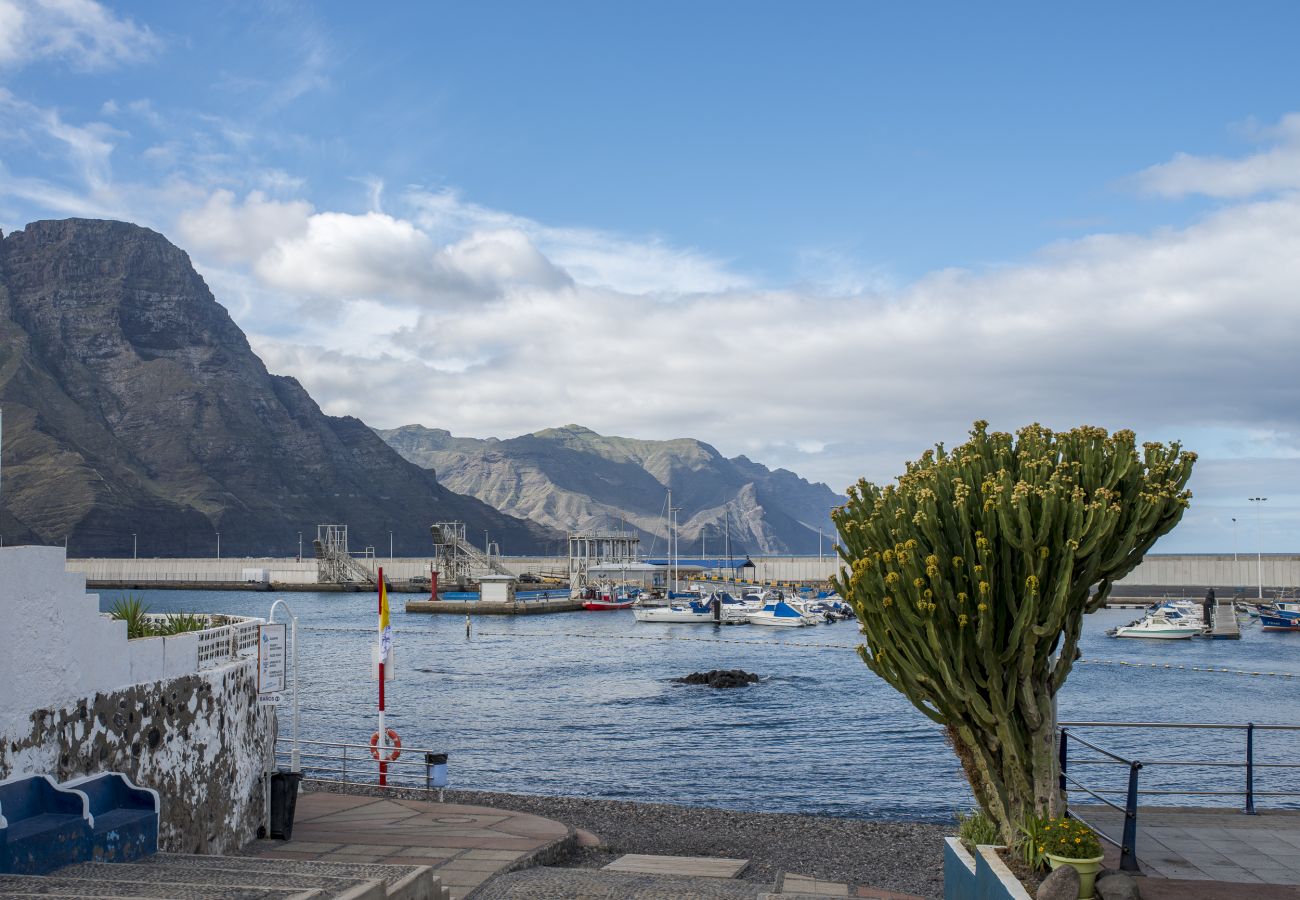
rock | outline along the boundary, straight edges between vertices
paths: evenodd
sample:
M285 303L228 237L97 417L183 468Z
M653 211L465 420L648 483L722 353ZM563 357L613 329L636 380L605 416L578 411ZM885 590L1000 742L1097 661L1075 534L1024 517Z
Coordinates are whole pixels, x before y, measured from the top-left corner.
M1036 893L1036 900L1078 900L1079 895L1080 879L1078 872L1072 867L1067 865L1063 865L1050 873L1041 883Z
M1101 900L1140 900L1140 892L1137 880L1129 875L1112 871L1105 871L1097 880L1095 884L1095 896Z
M728 688L745 686L759 681L759 676L737 669L732 670L713 670L704 673L698 672L673 680L678 683L706 685L715 688Z

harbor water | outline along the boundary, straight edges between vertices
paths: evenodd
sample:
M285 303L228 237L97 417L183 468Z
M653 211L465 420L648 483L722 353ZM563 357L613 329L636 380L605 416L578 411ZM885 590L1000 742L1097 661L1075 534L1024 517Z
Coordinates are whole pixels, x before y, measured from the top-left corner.
M579 796L883 819L945 820L972 803L959 767L940 729L867 669L854 651L859 636L853 621L799 629L635 624L631 611L476 617L468 640L463 617L403 613L400 594L394 600L396 680L387 686L387 721L407 747L426 747L450 753L451 787L533 794ZM1295 703L1300 683L1300 635L1261 632L1258 625L1244 625L1240 641L1144 641L1107 638L1104 630L1135 618L1133 610L1108 610L1087 617L1081 659L1059 697L1059 719L1096 721L1300 723ZM265 616L276 597L284 597L300 620L301 738L365 743L376 726L376 685L368 671L376 620L374 594L138 591L153 612L202 612ZM1243 762L1245 739L1240 731L1087 730L1089 739L1127 758ZM1142 772L1143 788L1241 791L1245 773L1237 768L1149 765ZM726 691L672 681L693 671L739 668L761 675L759 684ZM1260 732L1255 737L1257 762L1300 762L1300 733ZM1079 765L1072 772L1090 786L1122 789L1129 770L1121 765ZM1287 790L1295 770L1263 768L1256 773L1256 790ZM1160 797L1143 802L1241 806L1241 797ZM1259 797L1260 807L1295 806L1300 798ZM107 610L122 592L102 591L100 608ZM282 708L282 734L287 734L288 705Z

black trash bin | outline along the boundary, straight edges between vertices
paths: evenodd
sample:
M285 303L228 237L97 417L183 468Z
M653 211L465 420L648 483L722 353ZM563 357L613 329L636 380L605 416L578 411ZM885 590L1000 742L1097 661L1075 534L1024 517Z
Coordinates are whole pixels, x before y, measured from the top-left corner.
M291 840L299 786L303 777L302 773L278 771L271 775L270 837Z

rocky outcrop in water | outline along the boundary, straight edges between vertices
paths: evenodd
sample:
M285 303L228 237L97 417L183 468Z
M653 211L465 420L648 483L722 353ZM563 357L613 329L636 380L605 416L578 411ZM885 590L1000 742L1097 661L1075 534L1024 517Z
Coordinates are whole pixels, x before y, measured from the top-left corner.
M71 556L130 555L135 532L141 556L212 555L219 531L223 555L296 554L300 530L308 553L317 523L348 523L353 548L387 546L391 530L398 555L430 553L429 524L439 520L465 520L474 534L487 529L506 552L531 552L551 545L556 536L543 526L512 517L439 485L432 474L402 459L357 418L326 416L295 379L269 374L225 309L217 302L185 253L152 230L121 222L75 219L37 222L0 239L0 394L4 431L0 535L6 543L67 543Z
M759 682L759 676L739 669L731 670L711 670L707 672L698 672L673 680L678 683L698 685L705 685L715 688L727 688L740 687Z
M727 460L713 446L691 439L657 441L605 436L575 424L504 440L457 438L444 430L412 425L377 433L408 460L436 472L441 485L472 495L500 510L561 530L633 530L643 538L643 552L655 547L664 556L666 532L663 515L666 488L672 486L674 506L680 506L679 537L682 554L722 555L728 531L734 553L818 553L818 527L826 533L823 547L828 553L834 541L829 509L845 501L824 484L811 483L784 469L771 470L742 456Z

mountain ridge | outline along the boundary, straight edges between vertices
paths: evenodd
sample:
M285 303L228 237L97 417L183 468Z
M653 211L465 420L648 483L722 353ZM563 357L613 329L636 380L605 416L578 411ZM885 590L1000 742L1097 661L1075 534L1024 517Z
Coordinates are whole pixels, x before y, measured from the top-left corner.
M831 546L829 509L846 501L824 484L811 482L786 469L770 469L743 456L728 459L708 443L691 438L651 440L602 435L587 427L572 423L510 438L458 438L446 430L415 425L375 431L408 460L434 472L443 485L474 496L493 506L562 531L630 528L641 536L646 547L663 547L666 488L673 488L673 502L685 514L679 518L679 544L683 553L713 548L718 553L729 536L734 550L757 553L812 553Z
M295 378L270 373L180 248L149 228L108 220L68 219L35 222L0 238L0 403L4 405L5 455L0 501L0 534L6 542L58 543L67 540L71 554L121 555L132 551L134 532L141 552L149 556L209 555L218 535L228 555L294 552L299 530L309 539L315 524L348 523L354 544L380 546L391 531L395 548L416 556L431 552L428 525L441 520L463 520L476 529L488 528L507 552L528 552L551 544L554 532L443 488L431 474L405 461L356 417L327 417Z

